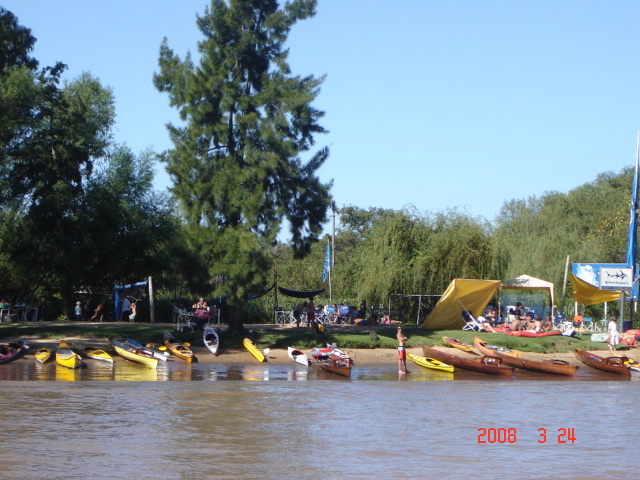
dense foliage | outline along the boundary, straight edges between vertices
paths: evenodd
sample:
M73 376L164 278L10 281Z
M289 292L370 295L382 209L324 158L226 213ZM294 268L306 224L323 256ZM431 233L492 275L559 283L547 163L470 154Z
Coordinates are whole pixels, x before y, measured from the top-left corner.
M174 148L165 154L167 169L173 181L173 192L184 215L189 245L207 266L210 277L219 279L214 293L225 296L233 308L229 319L232 330L242 330L246 297L269 282L272 258L270 250L284 222L290 226L291 244L298 256L305 255L320 233L330 201L329 186L321 182L315 174L328 156L328 149L322 147L304 163L300 156L310 151L314 144L314 136L325 132L318 122L323 113L312 106L323 78L291 76L284 43L293 24L314 14L316 0L294 0L281 9L274 0L214 0L196 22L205 39L198 44L199 64L189 54L184 61L170 49L166 38L160 49L160 72L154 76L154 83L160 91L168 93L171 105L177 108L186 125L169 127Z
M35 42L29 30L18 25L16 17L10 12L0 8L1 39L0 44L0 105L2 116L0 131L0 292L3 302L44 302L56 316L69 314L78 292L98 286L108 290L117 282L161 272L163 243L172 235L172 218L168 200L153 192L153 156L148 152L138 158L125 148L112 145L111 133L115 115L113 93L88 73L60 86L66 66L60 63L37 71L38 63L28 56Z
M409 318L423 317L453 278L487 278L507 280L525 273L555 283L556 305L572 306L570 288L564 288L566 262L625 263L632 169L604 173L567 193L548 192L525 199L508 200L492 223L459 210L427 212L341 206L329 283L322 284L322 274L328 237L320 238L330 203L329 185L315 175L329 153L324 147L314 152L314 136L325 132L318 122L324 114L313 106L323 78L292 76L284 44L291 26L315 13L316 0L295 0L280 8L276 0L214 0L197 23L204 38L198 45L198 63L189 55L182 61L164 41L160 50L160 70L154 79L156 87L167 94L185 123L169 127L174 148L161 156L173 181L172 199L153 190L153 169L158 156L149 151L136 154L111 140L115 112L112 92L88 73L64 83L62 77L66 67L62 63L42 68L30 55L36 40L12 13L0 7L0 289L1 300L18 301L36 297L47 304L47 319L69 315L71 304L92 286L108 296L114 283L128 283L154 276L160 320L169 320L168 299L177 298L190 303L199 295L223 304L223 320L241 328L242 322L271 321L275 304L288 308L301 300L272 293L254 300L246 299L275 285L296 290L327 289L316 305L328 302L356 304L365 298L369 305L402 308ZM277 234L289 227L290 242L278 243ZM600 305L585 310L587 316L601 316Z

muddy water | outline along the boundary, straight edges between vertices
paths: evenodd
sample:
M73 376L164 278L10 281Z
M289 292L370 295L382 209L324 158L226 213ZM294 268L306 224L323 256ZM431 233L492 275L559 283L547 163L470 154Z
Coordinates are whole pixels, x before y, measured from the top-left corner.
M319 479L385 479L477 477L530 479L538 478L615 479L637 478L634 469L625 468L625 456L634 451L640 437L635 426L636 403L640 397L640 381L614 381L612 377L585 377L569 382L537 376L535 381L505 380L472 373L450 375L414 368L404 381L398 381L397 373L388 368L356 368L352 379L343 379L321 371L282 365L224 366L171 362L156 371L127 363L105 368L94 363L76 373L51 363L40 367L31 362L20 361L0 367L0 426L4 435L0 452L1 478L132 479Z

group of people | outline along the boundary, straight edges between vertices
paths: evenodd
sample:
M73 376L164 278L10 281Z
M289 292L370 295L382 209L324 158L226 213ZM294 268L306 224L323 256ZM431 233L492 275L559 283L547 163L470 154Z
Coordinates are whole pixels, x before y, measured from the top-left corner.
M511 331L529 331L535 333L540 333L553 330L553 322L550 315L543 321L540 315L537 315L526 307L525 308L521 302L517 302L516 306L509 309L506 317L508 321L503 322L503 316L498 315L498 310L492 306L488 307L484 314L477 319L485 331L495 332L494 327L499 327L502 323ZM463 319L467 322L472 322L471 312L463 311Z
M191 323L193 323L197 330L203 330L205 324L209 323L217 314L217 308L215 305L209 306L205 299L201 297L192 306L190 310L186 308L183 303L179 303L176 299L172 300L172 313L175 318L184 315L190 315Z
M300 327L302 320L303 315L306 315L306 327L309 329L315 329L317 333L320 331L321 327L317 321L316 323L316 307L314 301L314 297L310 297L308 300L301 303L296 306L293 310L293 315L296 322L296 327Z
M554 329L551 317L547 316L544 322L541 317L526 309L521 302L517 302L515 309L509 311L508 317L510 321L508 325L511 331L528 331L536 333L540 333Z
M120 320L134 323L137 316L137 301L131 301L128 297L124 296L120 302L121 315ZM101 299L94 309L92 316L87 320L91 322L96 321L102 322L106 314L106 305L107 299ZM82 302L77 301L74 310L74 316L76 321L83 321L85 318Z
M13 302L9 296L2 296L0 300L0 309L5 310L7 314L14 314L18 315L19 319L25 321L35 321L38 317L38 312L41 306L40 302L36 296L32 295L27 303L21 297L17 301ZM0 319L1 322L4 319Z
M367 318L367 305L366 300L362 299L358 308L345 304L329 304L323 307L317 308L312 297L307 300L299 304L293 309L293 315L296 322L296 326L299 327L302 320L303 315L306 314L306 325L309 329L313 327L316 317L320 313L324 313L331 324L346 323L354 325L374 325L378 323L378 316L373 312Z

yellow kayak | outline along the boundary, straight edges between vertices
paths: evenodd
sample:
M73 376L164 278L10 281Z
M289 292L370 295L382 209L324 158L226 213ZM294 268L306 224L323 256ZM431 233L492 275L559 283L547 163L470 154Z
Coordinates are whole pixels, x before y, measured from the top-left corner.
M170 332L164 330L164 345L168 348L170 352L179 358L188 362L192 362L194 358L193 352L189 349L187 345L182 344L179 340L172 336Z
M48 361L51 355L51 351L49 348L43 347L42 347L35 352L35 356L36 360L37 361L42 364L43 364Z
M126 359L152 368L156 368L159 360L153 356L153 353L149 352L148 349L144 349L128 346L112 338L110 341L117 354Z
M71 350L65 341L61 340L56 353L56 360L57 364L65 367L74 369L80 367L82 363L81 357Z
M448 372L454 372L454 368L453 366L435 359L433 358L415 355L416 354L407 353L407 357L416 364L423 367L435 370L443 371Z
M263 362L267 361L266 357L262 350L257 347L253 341L248 338L244 338L243 343L245 347L258 361Z
M449 338L451 337L442 336L443 341L449 346L456 348L462 351L473 353L475 353L473 347L464 343L457 339Z
M110 363L113 363L113 359L111 355L105 351L97 348L80 344L72 343L71 346L72 350L82 356Z

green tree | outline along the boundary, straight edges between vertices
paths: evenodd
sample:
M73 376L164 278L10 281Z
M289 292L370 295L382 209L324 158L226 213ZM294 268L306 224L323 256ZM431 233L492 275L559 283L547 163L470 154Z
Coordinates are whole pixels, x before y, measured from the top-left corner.
M177 108L186 125L168 127L174 147L163 156L173 183L173 192L185 214L189 230L190 246L209 267L209 277L223 279L215 293L227 296L233 308L229 321L231 332L238 333L243 329L243 312L246 295L271 284L271 256L269 249L285 221L290 225L291 244L297 255L305 255L318 238L330 204L329 185L322 183L315 174L329 155L327 147L311 154L315 135L326 132L318 123L324 113L312 106L324 78L292 76L287 61L288 51L283 47L293 24L315 14L316 0L296 0L289 2L281 9L275 0L214 0L202 16L197 16L197 25L204 37L198 44L199 64L195 64L189 53L183 61L169 47L166 38L160 49L160 72L154 75L154 83L159 90L169 94L170 104ZM300 156L309 153L306 163Z
M626 259L630 191L632 170L627 168L618 174L610 172L598 175L596 180L577 187L568 193L548 192L539 197L533 196L526 200L513 200L505 202L498 217L494 234L495 246L493 257L493 271L497 278L507 280L526 273L554 283L557 287L562 286L566 259L568 255L572 263L624 263ZM563 288L556 288L557 295L561 294ZM556 304L561 305L561 299L556 297ZM571 302L569 289L566 301Z
M7 70L19 66L24 66L31 70L35 70L39 63L33 58L28 55L33 50L36 40L31 34L31 30L23 26L19 25L17 17L11 12L0 6L0 75L4 75Z
M18 268L21 273L19 279L12 274L14 295L26 296L45 283L52 289L60 293L70 309L74 285L78 278L79 244L84 236L78 225L78 215L82 207L85 184L91 174L94 160L103 155L110 139L110 129L114 119L113 99L110 90L102 87L98 81L86 74L59 89L59 77L64 69L61 64L51 69L45 69L37 78L33 88L36 93L31 99L32 116L13 131L13 138L5 145L4 152L7 195L3 212L6 219L1 237L3 251L10 252L10 262L2 267L15 271L18 265L29 265L30 269ZM22 242L15 242L15 238L20 238Z

